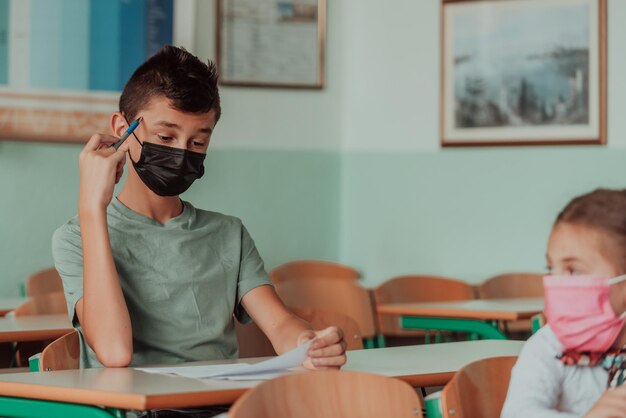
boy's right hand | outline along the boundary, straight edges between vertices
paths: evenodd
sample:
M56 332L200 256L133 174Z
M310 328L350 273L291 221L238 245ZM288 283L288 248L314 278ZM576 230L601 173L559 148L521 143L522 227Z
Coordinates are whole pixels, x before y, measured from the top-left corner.
M626 418L626 385L624 385L614 389L608 389L597 402L590 411L586 414L584 418Z
M109 146L117 142L118 138L109 135L95 134L90 139L81 152L79 158L80 178L79 201L79 212L86 211L102 210L106 208L112 199L115 185L121 177L129 144L125 142L116 150Z

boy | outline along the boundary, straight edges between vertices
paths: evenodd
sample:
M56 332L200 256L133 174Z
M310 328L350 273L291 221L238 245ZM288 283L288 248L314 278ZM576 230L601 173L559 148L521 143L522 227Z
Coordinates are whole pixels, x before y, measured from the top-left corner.
M233 317L245 322L252 318L269 338L278 353L283 353L315 337L304 366L310 368L337 368L345 363L345 344L341 330L333 327L317 332L287 310L275 293L253 241L239 219L198 209L177 197L204 173L203 163L212 133L221 112L215 65L205 64L183 49L167 46L137 69L126 85L120 98L119 109L111 118L112 131L119 137L133 120L141 118L140 127L117 149L109 146L119 138L99 134L93 135L80 154L79 214L55 232L52 245L55 265L63 280L70 318L79 332L81 341L81 367L121 367L238 357ZM113 199L114 186L122 175L127 152L130 160L127 178L120 195Z

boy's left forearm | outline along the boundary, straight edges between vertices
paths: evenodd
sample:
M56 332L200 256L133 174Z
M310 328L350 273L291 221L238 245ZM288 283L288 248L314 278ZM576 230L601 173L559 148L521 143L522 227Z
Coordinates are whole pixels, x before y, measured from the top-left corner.
M306 321L292 314L288 315L290 316L284 318L280 323L278 323L271 339L272 344L275 350L279 355L293 349L303 342L299 340L304 336L309 335L314 336L313 329L311 325Z
M342 366L346 361L345 351L346 347L342 331L336 327L329 327L321 331L314 331L309 323L296 316L288 310L277 295L273 287L269 286L260 286L250 291L243 297L241 302L244 308L269 339L278 355L286 352L309 340L316 339L307 352L308 358L303 365L308 368L337 368Z
M310 324L296 316L288 310L278 296L272 286L260 286L251 290L243 297L241 302L244 308L254 321L268 338L272 344L276 352L280 354L295 348L298 344L298 338L302 333L313 330Z

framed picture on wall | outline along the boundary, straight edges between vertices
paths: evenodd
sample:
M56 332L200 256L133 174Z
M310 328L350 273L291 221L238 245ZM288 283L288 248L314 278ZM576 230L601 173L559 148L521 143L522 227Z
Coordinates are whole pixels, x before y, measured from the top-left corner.
M234 86L300 88L320 89L324 87L325 74L326 4L326 0L217 0L216 51L221 84Z
M540 145L579 144L606 144L606 0L442 0L441 27L441 146Z
M186 41L193 38L193 2L172 0L91 0L69 3L57 0L0 0L0 139L27 141L85 142L95 133L110 133L110 115L118 109L119 96L123 87L136 68L165 44L189 45Z

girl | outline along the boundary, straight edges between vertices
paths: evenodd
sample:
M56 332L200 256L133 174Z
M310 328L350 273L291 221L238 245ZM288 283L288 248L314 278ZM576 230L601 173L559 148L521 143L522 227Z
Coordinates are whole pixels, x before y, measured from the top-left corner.
M509 389L502 413L503 418L526 417L572 417L605 418L626 417L626 385L620 386L626 376L626 280L626 245L626 190L612 190L600 189L572 200L558 216L549 237L547 256L548 267L551 274L544 279L547 325L528 340L512 372Z

